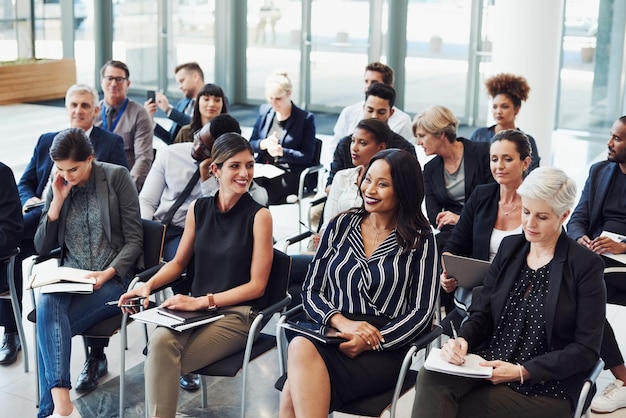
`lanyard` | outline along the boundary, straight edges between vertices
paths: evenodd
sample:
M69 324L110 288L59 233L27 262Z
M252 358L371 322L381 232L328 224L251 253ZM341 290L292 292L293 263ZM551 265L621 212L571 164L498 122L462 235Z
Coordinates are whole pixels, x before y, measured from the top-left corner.
M129 100L127 97L114 120L110 129L108 128L107 124L105 106L102 106L101 113L102 127L106 130L112 132L113 132L126 108Z

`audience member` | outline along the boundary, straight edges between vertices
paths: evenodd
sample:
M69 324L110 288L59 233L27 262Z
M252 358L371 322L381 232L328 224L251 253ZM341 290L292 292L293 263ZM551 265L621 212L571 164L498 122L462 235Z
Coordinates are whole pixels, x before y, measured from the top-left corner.
M190 205L186 218L184 232L174 259L168 263L143 286L121 296L120 305L135 296L144 296L146 305L151 291L178 278L191 261L195 264L190 296L179 294L167 299L162 306L177 310L193 311L216 307L224 317L217 321L181 332L158 326L149 338L145 367L147 416L175 418L177 408L179 375L201 368L240 350L245 346L250 326L260 307L265 305L268 296L265 292L272 263L272 219L269 211L254 201L247 192L253 178L254 164L253 150L246 139L235 133L221 135L216 141L211 152L211 170L221 186L215 196L199 199Z
M416 157L403 150L387 149L378 153L372 158L360 184L364 206L344 212L332 220L325 231L304 283L302 295L305 312L316 322L336 328L347 341L337 345L325 345L303 336L293 337L288 348L288 375L282 390L279 417L326 417L330 411L356 399L366 397L394 387L408 344L421 334L430 331L438 291L437 272L437 253L435 241L421 207L424 194L421 168Z
M432 226L441 231L437 236L438 248L442 249L458 220L465 201L469 198L476 186L494 181L489 165L489 143L474 143L463 138L457 136L458 121L450 109L438 105L428 108L414 117L413 127L418 145L422 146L427 156L437 155L424 166L424 176L427 214Z
M485 80L485 85L488 93L492 100L492 115L496 124L489 127L484 127L476 129L470 136L470 140L478 142L490 142L493 136L497 133L503 130L514 129L521 131L515 124L515 119L521 107L522 102L527 100L530 88L525 78L506 73L500 73ZM532 153L532 160L529 168L529 172L538 167L540 163L540 158L535 139L531 136L526 134L531 145Z
M259 115L254 126L250 141L254 150L257 154L256 161L260 163L268 163L276 165L285 171L283 175L271 179L260 177L256 179L259 184L267 190L270 204L284 203L288 195L297 195L300 174L304 169L312 165L315 151L315 138L316 132L314 115L297 107L291 100L292 90L292 84L286 72L276 72L267 79L265 88L268 104L260 106Z
M119 313L115 306L107 306L105 302L118 299L125 291L132 277L136 264L141 262L142 246L142 230L137 192L127 169L117 165L96 161L91 143L82 129L70 128L57 134L50 148L50 156L56 168L46 200L46 204L35 237L35 247L38 253L44 255L57 248L61 248L60 265L94 271L90 276L97 280L92 294L59 293L41 293L38 297L36 322L40 393L38 417L81 417L70 401L70 366L71 338L101 321ZM89 363L98 378L106 372L107 363L103 351L101 357ZM93 349L90 358L95 356Z
M172 122L168 131L156 122L154 125L154 134L167 144L173 143L181 127L190 123L194 110L195 101L198 93L204 84L204 75L202 70L198 63L194 62L188 62L176 66L175 71L175 77L179 88L185 97L180 100L172 107L166 95L159 92L155 93L156 103L149 99L143 105L153 118L158 106L163 111Z
M525 134L515 130L504 130L495 135L490 145L490 168L496 183L478 185L465 203L458 222L444 247L443 252L484 260L493 261L503 237L522 233L521 220L521 198L517 193L517 188L521 185L531 160L531 147ZM461 319L466 317L469 305L471 304L472 290L459 286L455 277L449 277L444 265L440 279L442 288L448 293L455 291L455 302Z
M5 256L9 254L18 247L23 228L23 219L21 215L21 207L14 176L12 170L7 166L0 162L0 256ZM17 329L14 319L11 327L5 324L5 328L2 345L0 348L0 364L5 365L11 364L16 361L18 351L21 350L21 343L17 333ZM7 276L7 272L2 263L0 271L0 294L5 293L9 290L8 280L14 279ZM7 323L8 316L13 318L10 302L6 310L3 303L0 319Z
M14 269L18 298L21 302L23 288L22 281L23 274L22 261L36 253L33 240L41 215L44 202L42 199L48 185L53 164L49 154L50 147L57 132L43 134L39 139L29 162L18 183L18 188L22 205L24 229L19 245L20 251L17 257ZM66 91L65 106L69 117L70 127L83 129L91 141L97 160L120 165L127 167L128 163L125 155L123 139L118 135L106 131L94 126L94 120L98 114L99 108L97 91L92 87L80 84L74 84ZM17 329L10 301L6 300L0 300L0 325L5 327L5 334L11 334L13 339L17 339ZM8 365L17 359L16 346L7 346L5 359ZM90 343L98 344L97 340L89 339ZM77 388L82 388L80 377Z
M567 226L568 235L581 245L599 254L626 254L626 239L616 240L606 236L603 232L612 232L622 237L626 236L626 116L622 116L614 122L610 132L607 160L592 165L579 202ZM617 380L609 384L602 393L595 397L591 405L592 412L607 413L626 406L626 367L611 325L605 320L602 342L601 356L605 363L605 367L610 370ZM626 274L614 273L605 276L608 303L618 300L626 293ZM606 257L602 257L606 267L622 266L624 265Z
M388 124L391 116L394 114L395 90L390 86L380 83L375 83L370 86L366 92L366 98L361 110L361 119L373 118L378 119ZM333 181L335 173L341 170L354 167L350 153L350 148L352 131L346 136L340 139L335 149L331 165L331 169L327 181L327 193L330 189L328 188ZM389 148L398 148L406 150L416 156L415 146L399 134L392 130L392 138L388 145Z
M360 101L342 109L334 127L334 133L332 141L325 146L332 150L336 149L338 144L341 139L352 134L357 124L363 117L364 101ZM369 64L365 67L364 80L364 94L374 84L378 83L393 87L394 83L394 72L392 68L380 62L374 62ZM413 143L413 134L410 116L392 104L390 113L388 119L388 123L392 131ZM367 100L367 94L364 99Z
M154 155L153 146L153 121L142 105L128 98L127 94L130 83L128 66L124 62L111 60L105 63L100 72L101 76L101 84L104 94L104 98L101 102L100 118L96 118L95 125L101 127L105 130L116 133L123 138L125 151L131 176L137 187L138 192L140 190L150 169Z
M507 237L503 239L478 298L472 302L469 317L458 332L458 338L451 339L441 348L442 359L453 364L462 365L467 352L475 353L486 359L481 365L494 368L489 379L469 378L429 371L422 368L418 374L412 418L474 417L547 418L572 416L584 379L599 357L606 294L602 281L603 264L600 257L582 248L567 236L563 228L576 196L575 182L558 169L543 166L531 172L516 192L522 197L522 226L524 234Z
M332 219L337 215L349 209L362 206L362 199L360 190L361 178L372 157L378 152L387 148L387 144L391 141L392 133L387 124L377 119L363 119L358 123L352 136L350 150L354 167L341 170L337 172L335 180L331 185L328 197L324 205L323 216L324 221L318 233L311 237L313 250L317 248L321 234ZM300 297L295 297L300 291L309 264L313 257L308 253L291 255L292 260L289 283L289 287L292 297L291 308L301 303Z
M193 142L193 134L198 131L218 115L228 113L227 100L222 88L214 84L209 83L203 86L198 93L195 101L193 114L190 123L182 127L175 138L175 143L188 142Z

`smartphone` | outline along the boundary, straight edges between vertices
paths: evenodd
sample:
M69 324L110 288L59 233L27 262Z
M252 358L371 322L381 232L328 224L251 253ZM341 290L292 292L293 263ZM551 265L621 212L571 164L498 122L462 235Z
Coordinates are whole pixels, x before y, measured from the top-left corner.
M142 300L146 298L142 297L133 297L128 300L126 304L123 304L119 306L121 307L139 307ZM117 306L118 304L118 300L115 300L111 301L105 302L105 305L112 306Z
M151 99L153 103L156 103L156 92L153 90L147 90L146 96L147 94L147 99Z

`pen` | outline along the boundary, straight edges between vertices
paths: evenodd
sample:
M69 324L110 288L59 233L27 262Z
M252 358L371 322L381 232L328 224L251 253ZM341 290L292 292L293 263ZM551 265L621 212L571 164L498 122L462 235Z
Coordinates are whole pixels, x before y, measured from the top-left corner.
M458 340L458 335L455 327L453 322L451 321L450 323L453 335L454 340L457 347L460 347ZM464 364L464 360L462 357L462 361Z

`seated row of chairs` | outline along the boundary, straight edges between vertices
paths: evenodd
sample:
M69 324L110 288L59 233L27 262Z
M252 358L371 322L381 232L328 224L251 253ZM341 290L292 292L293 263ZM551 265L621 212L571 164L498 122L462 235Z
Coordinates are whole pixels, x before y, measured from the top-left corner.
M245 417L248 374L248 365L252 360L278 346L279 368L281 376L286 372L286 337L280 324L295 316L303 314L301 304L285 313L285 308L290 304L292 297L287 289L290 269L290 257L283 252L275 249L268 290L271 296L268 306L261 311L253 323L245 349L195 372L202 376L201 395L203 409L208 404L205 376L221 376L234 377L242 369L241 410L241 417ZM435 325L432 331L413 342L405 357L401 371L395 388L381 393L377 396L359 400L336 411L354 415L373 417L381 416L388 409L392 418L396 416L397 400L414 386L417 372L410 367L415 361L419 352L423 350L427 351L430 346L443 332L442 325ZM125 407L125 350L127 349L126 328L129 322L129 315L121 313L100 323L81 334L85 337L108 338L119 332L121 336L120 344L119 416L123 418ZM162 266L161 253L166 228L159 222L143 220L145 270L138 272L130 287L146 281ZM590 372L580 396L574 416L576 418L584 416L593 395L595 382L602 370L604 363L600 359ZM28 373L28 352L21 318L17 318L18 330L24 351L24 368ZM276 327L276 336L262 331L276 313L282 313ZM16 252L0 259L8 270L8 277L13 277L12 270ZM14 282L9 280L9 294L0 297L10 298L15 307L18 303ZM53 254L34 258L27 272L31 273L34 266L59 255ZM147 328L144 324L144 337L147 344ZM36 320L32 311L28 319ZM36 296L31 292L34 306ZM38 386L36 385L39 400Z

